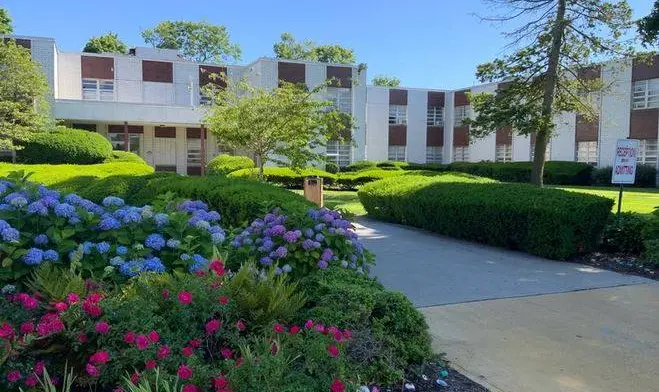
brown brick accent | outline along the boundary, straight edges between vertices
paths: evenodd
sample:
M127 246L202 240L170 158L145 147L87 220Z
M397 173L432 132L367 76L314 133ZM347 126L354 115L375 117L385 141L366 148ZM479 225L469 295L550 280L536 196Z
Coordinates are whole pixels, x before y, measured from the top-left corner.
M105 79L114 80L114 58L110 57L84 56L81 56L81 72L82 78Z
M599 118L596 118L591 121L586 120L583 115L577 114L576 118L575 141L577 142L594 141L598 141Z
M443 92L437 92L429 91L427 95L428 107L444 107L445 105L445 93Z
M659 111L658 107L653 109L637 110L631 110L630 129L630 137L636 139L655 139L658 137L659 119Z
M455 127L454 129L454 133L453 146L468 146L469 144L469 127L465 126L461 127Z
M328 80L332 80L331 85L333 87L352 88L352 68L350 67L331 66L327 66L326 73L326 77Z
M600 79L601 71L601 66L599 65L595 65L591 66L582 68L577 71L577 77L582 80L593 80Z
M390 89L389 92L389 104L392 105L407 105L407 90L397 89Z
M155 137L166 138L176 138L176 127L168 127L156 126L154 130L154 135Z
M219 87L223 88L227 87L226 81L227 71L226 67L211 66L203 65L199 65L199 85L204 86L210 83L214 84Z
M657 78L659 78L659 55L654 57L650 63L636 59L633 60L632 75L632 82L642 80Z
M142 60L143 81L152 82L173 83L173 64L169 62L154 61Z
M122 125L112 124L114 125L108 125L108 132L115 133L123 133L124 131L124 127L123 123ZM142 134L143 132L143 126L139 125L128 125L128 133L135 134Z
M496 139L495 144L498 145L505 145L512 144L512 131L511 127L504 127L504 128L496 131Z
M186 137L192 139L200 139L201 137L201 128L186 128ZM204 135L207 140L208 131L205 128L204 131Z
M470 90L461 90L463 91L459 91L455 92L454 99L454 106L465 106L470 104L468 98L466 94Z
M306 84L305 74L306 76L305 64L284 62L278 62L278 80L290 83L301 84Z
M403 146L407 144L407 125L389 125L389 133L388 144L391 146Z
M436 126L428 126L427 129L426 142L426 146L434 147L437 146L443 146L444 132L444 128Z

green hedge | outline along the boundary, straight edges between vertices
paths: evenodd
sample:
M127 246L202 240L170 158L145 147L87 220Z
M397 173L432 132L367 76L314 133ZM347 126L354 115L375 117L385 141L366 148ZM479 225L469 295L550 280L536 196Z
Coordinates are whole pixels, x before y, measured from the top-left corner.
M349 172L354 172L364 170L368 170L373 169L377 167L377 162L373 161L364 160L360 161L357 161L345 167L342 171Z
M359 198L369 215L381 219L410 225L455 237L523 251L552 259L565 259L577 253L596 249L603 229L609 216L613 201L608 198L553 189L543 189L524 184L500 184L454 183L448 182L445 175L435 177L413 176L391 178L365 185L358 192Z
M655 167L650 165L637 165L634 187L653 187L657 186L656 180L657 172ZM618 186L611 184L612 170L611 166L600 168L595 168L592 174L593 184L600 186Z
M287 188L303 188L304 177L322 177L323 179L324 185L332 185L336 180L336 176L332 174L322 170L310 168L297 171L287 167L266 167L264 170L264 176L266 181L271 183L278 184ZM258 174L258 169L242 169L229 174L229 177L240 178L256 178Z
M43 163L56 164L90 164L101 163L112 156L112 145L105 137L97 133L81 130L58 127L55 131L36 133L24 144L22 149L17 152L17 161L24 163L39 164Z
M359 186L375 181L396 176L404 175L406 172L399 170L384 170L376 167L375 169L365 170L355 172L339 173L337 176L336 183L337 187L344 189L355 189Z
M235 156L222 154L213 158L207 165L207 174L214 174L226 175L237 170L254 168L255 164L253 160L246 156Z
M112 151L111 156L105 160L106 163L115 162L123 162L138 163L142 164L147 165L146 161L141 157L135 153L123 151Z

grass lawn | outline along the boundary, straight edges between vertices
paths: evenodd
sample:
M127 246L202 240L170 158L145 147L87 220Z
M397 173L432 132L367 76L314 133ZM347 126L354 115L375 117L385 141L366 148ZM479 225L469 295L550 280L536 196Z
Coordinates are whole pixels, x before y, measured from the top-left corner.
M622 211L636 212L641 213L649 213L653 211L655 207L659 207L659 189L655 188L625 188L622 201ZM619 191L615 188L587 187L586 186L580 187L576 186L570 187L566 187L558 186L557 188L569 191L592 194L613 199L615 202L612 211L617 212L617 204Z
M366 215L366 212L359 200L356 191L339 191L325 190L324 195L325 207L333 209L346 211L355 216ZM303 195L303 190L293 190L293 192Z

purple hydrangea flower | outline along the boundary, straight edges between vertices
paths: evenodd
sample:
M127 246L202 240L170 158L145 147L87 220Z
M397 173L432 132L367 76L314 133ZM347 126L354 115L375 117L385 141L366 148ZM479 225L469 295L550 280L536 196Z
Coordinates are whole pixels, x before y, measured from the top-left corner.
M273 263L273 260L269 257L265 256L260 259L260 263L264 265L269 266Z
M77 217L77 213L75 208L73 205L66 203L57 204L54 208L55 215L59 217L63 217L68 218Z
M79 196L75 194L69 194L64 197L64 202L70 204L75 205L81 202L82 200L83 199Z
M43 216L47 216L48 214L48 208L44 205L42 201L37 201L30 203L27 208L27 213L30 214L37 214Z
M296 232L292 231L288 231L283 235L283 239L287 242L289 243L293 243L297 241L298 239L298 235Z
M323 234L319 233L315 235L315 240L319 242L323 242L325 238Z
M313 248L314 248L314 241L310 239L305 239L302 244L302 248L305 250L309 250Z
M270 230L271 235L274 236L279 236L283 235L286 231L286 228L282 225L274 225Z
M280 259L286 257L288 252L287 248L283 246L279 246L275 251L276 257Z
M318 268L323 269L329 268L328 267L328 262L323 260L319 260L317 264Z
M322 253L321 256L321 260L327 261L327 262L331 260L333 256L334 255L332 250L329 248L325 248Z

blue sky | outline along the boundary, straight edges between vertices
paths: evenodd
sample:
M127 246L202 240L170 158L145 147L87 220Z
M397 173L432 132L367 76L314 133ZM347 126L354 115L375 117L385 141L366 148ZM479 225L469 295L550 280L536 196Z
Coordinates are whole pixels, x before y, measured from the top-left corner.
M355 50L359 62L367 62L369 79L378 74L397 76L404 86L452 89L476 84L474 73L477 64L488 61L500 54L506 42L500 35L502 27L479 21L475 14L492 15L482 0L413 0L405 2L388 0L337 0L332 3L309 0L268 1L262 0L241 1L199 0L116 0L112 2L69 0L3 0L1 6L8 9L13 18L15 34L53 37L62 51L80 51L89 37L114 30L129 46L144 46L139 32L164 20L202 20L225 25L229 30L232 40L240 45L243 51L243 63L261 56L273 56L272 46L282 32L291 32L299 39L308 38L320 43L338 43ZM652 0L629 0L637 18L650 12Z

